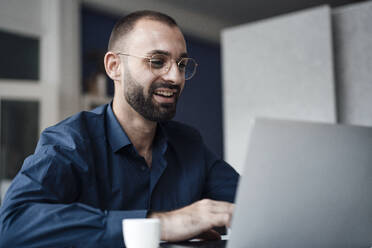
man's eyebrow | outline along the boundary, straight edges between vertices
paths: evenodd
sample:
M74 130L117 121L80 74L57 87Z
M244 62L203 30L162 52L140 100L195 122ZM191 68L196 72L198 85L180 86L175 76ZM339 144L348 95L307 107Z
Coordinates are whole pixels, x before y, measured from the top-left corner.
M148 52L147 51L147 55L161 54L164 55L170 55L170 53L166 51L162 50L153 50Z
M156 54L168 55L168 56L172 55L167 51L163 50L153 50L147 53L148 57L149 56ZM183 58L188 57L188 54L186 53L182 53L179 57L179 58Z

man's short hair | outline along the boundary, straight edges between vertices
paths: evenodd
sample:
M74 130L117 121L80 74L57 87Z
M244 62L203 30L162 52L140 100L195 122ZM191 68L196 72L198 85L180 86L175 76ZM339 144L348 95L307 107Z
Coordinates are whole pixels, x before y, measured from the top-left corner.
M174 26L178 26L175 20L171 17L165 14L155 11L145 10L137 11L130 14L119 19L114 26L110 36L108 47L109 51L113 49L118 41L126 35L131 31L132 31L135 25L139 20L144 19L159 21L172 27Z

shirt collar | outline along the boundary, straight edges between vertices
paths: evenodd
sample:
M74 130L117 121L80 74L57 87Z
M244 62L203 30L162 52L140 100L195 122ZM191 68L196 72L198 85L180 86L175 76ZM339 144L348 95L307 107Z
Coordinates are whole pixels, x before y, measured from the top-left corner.
M115 116L112 109L112 102L108 105L107 112L107 120L106 118L107 134L108 140L114 152L116 152L122 148L128 146L132 144L130 140L118 121Z
M168 140L166 131L162 123L158 122L157 127L156 136L155 134L154 141L154 147L159 147L161 154L163 154L166 152L168 145Z
M123 148L132 144L129 138L121 126L114 114L112 108L112 101L107 108L107 117L106 121L107 131L108 140L114 152L116 152ZM162 154L164 154L167 148L168 139L166 133L164 126L160 123L158 123L156 133L154 139L154 147L159 147Z

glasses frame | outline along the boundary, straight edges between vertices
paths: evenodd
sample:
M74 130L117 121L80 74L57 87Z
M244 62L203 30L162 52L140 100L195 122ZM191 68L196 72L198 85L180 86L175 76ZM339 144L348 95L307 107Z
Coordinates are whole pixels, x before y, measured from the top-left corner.
M185 80L189 80L195 75L198 64L196 63L195 59L187 57L182 57L178 62L174 59L169 56L170 55L162 54L155 54L151 56L141 56L129 54L121 52L114 52L115 54L138 58L147 59L148 62L150 67L150 71L156 76L160 76L164 75L170 71L171 66L168 66L166 70L163 73L159 74L159 75L153 72L153 68L151 64L151 59L155 56L160 55L164 56L169 57L170 61L174 61L177 65L178 70L181 72L183 71L180 68L180 64L184 59L191 60L192 60L195 65L194 69L191 75L192 76L190 76L186 78L186 73L184 74Z

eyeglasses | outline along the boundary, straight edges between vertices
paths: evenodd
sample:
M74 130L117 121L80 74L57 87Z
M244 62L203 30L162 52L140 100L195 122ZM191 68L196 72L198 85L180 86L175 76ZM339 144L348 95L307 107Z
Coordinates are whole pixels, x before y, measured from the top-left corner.
M185 57L181 58L177 61L173 59L168 55L164 54L155 54L149 57L132 55L120 52L116 52L116 54L133 57L146 59L149 63L150 69L152 73L156 76L161 76L169 72L170 69L172 65L172 61L175 61L177 65L179 71L183 77L187 80L191 79L195 74L196 73L196 69L198 65L194 59Z

